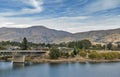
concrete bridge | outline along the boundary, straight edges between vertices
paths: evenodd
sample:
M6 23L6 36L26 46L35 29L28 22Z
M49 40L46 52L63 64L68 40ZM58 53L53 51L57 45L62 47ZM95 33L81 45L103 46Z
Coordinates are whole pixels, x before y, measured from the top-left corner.
M42 50L0 50L0 57L7 57L11 56L12 57L12 61L15 63L24 63L25 61L25 57L28 56L35 56L43 54L44 54L48 51Z

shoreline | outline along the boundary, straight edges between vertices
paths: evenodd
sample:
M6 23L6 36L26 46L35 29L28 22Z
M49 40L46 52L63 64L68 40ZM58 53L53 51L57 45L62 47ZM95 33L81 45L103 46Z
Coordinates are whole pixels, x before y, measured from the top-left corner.
M91 62L96 63L109 62L120 62L120 59L106 60L99 60L85 59L81 59L75 58L72 58L68 59L44 59L36 60L38 59L35 60L31 60L27 62L38 63L56 63L69 62L78 62L82 63Z
M35 58L31 58L33 59L29 58L28 60L28 57L25 61L26 64L26 62L37 63L57 63L70 62L76 62L85 63L89 62L94 63L102 63L107 62L105 63L110 62L120 62L120 59L113 59L109 60L101 59L94 59L80 58L64 58L54 59L42 58L39 57ZM12 59L8 59L10 60L0 60L0 62L4 61L7 62L12 61Z

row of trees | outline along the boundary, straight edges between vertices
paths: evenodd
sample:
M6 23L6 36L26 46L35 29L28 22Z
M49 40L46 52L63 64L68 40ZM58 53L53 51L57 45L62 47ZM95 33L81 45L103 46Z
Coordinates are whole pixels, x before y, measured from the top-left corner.
M118 52L100 52L92 51L88 53L84 51L80 51L77 55L84 58L86 58L94 60L107 60L120 59L120 53ZM50 58L53 59L63 58L67 58L71 57L71 58L76 56L76 54L74 54L74 52L69 53L67 52L62 52L58 49L56 48L51 49L51 52L49 54Z
M70 42L68 43L68 47L73 48L86 49L90 48L92 45L92 43L88 40L82 40L80 41L76 41Z
M85 52L92 48L94 48L92 44L89 40L83 40L79 41L75 41L67 43L67 46L74 49L73 50L72 52L64 52L58 49L59 45L51 44L46 45L51 49L49 54L50 58L55 59L59 58L60 57L68 58L69 57L76 57L74 56L78 55L85 58L87 56L89 57L87 58L94 59L106 59L104 60L109 59L120 59L120 53L116 52L101 53L95 52L96 51L90 52ZM21 49L24 50L28 50L29 49L28 42L26 38L24 38L21 44ZM108 50L112 50L113 46L112 43L108 43L106 46L100 47L104 49L107 47Z
M0 50L4 50L7 49L12 46L12 47L16 47L16 46L20 48L18 49L26 50L30 50L32 48L37 49L38 47L42 47L42 48L46 47L50 48L52 46L58 46L55 44L49 44L41 43L37 43L29 42L25 36L22 41L22 42L8 41L1 41L0 44Z
M65 47L72 48L76 51L78 51L80 49L86 49L89 50L87 49L92 50L120 50L120 45L119 41L117 46L115 46L111 43L109 43L105 45L98 44L94 45L92 45L91 41L88 40L74 41L66 43L54 44L49 44L41 43L37 44L37 43L28 42L27 38L25 36L22 41L23 42L18 42L4 41L0 42L0 49L5 49L5 47L10 46L17 46L24 50L27 50L33 48L42 47L46 47L50 48L55 47Z
M26 50L30 49L30 47L31 43L27 41L28 40L24 37L22 42L21 43L19 42L4 41L0 42L0 49L3 50L12 46L15 47L13 46L17 46L21 48L19 49Z
M80 41L74 41L66 43L60 43L59 46L67 47L72 48L84 49L97 50L120 50L120 43L118 43L120 42L116 43L116 45L112 44L111 42L105 45L98 44L94 45L92 45L91 41L87 40L82 40Z
M94 50L120 50L120 43L116 43L116 45L111 43L112 42L107 43L109 44L103 45L100 44L92 45L91 49Z
M53 59L58 59L59 57L64 58L73 57L74 55L74 53L64 52L59 49L55 47L51 48L49 55L50 58Z

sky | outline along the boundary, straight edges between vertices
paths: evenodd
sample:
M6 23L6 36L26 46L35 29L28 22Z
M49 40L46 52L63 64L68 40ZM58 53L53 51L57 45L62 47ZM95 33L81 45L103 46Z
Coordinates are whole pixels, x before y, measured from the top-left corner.
M37 26L39 25L54 29L58 30L62 30L67 31L72 33L89 31L94 30L102 30L111 29L120 28L120 0L0 0L0 27L14 27L21 28L33 26Z

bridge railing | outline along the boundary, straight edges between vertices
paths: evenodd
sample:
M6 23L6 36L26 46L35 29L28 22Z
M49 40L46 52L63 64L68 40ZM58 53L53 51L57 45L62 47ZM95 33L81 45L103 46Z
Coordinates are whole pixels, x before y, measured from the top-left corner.
M0 54L2 52L46 52L48 51L42 50L0 50Z

